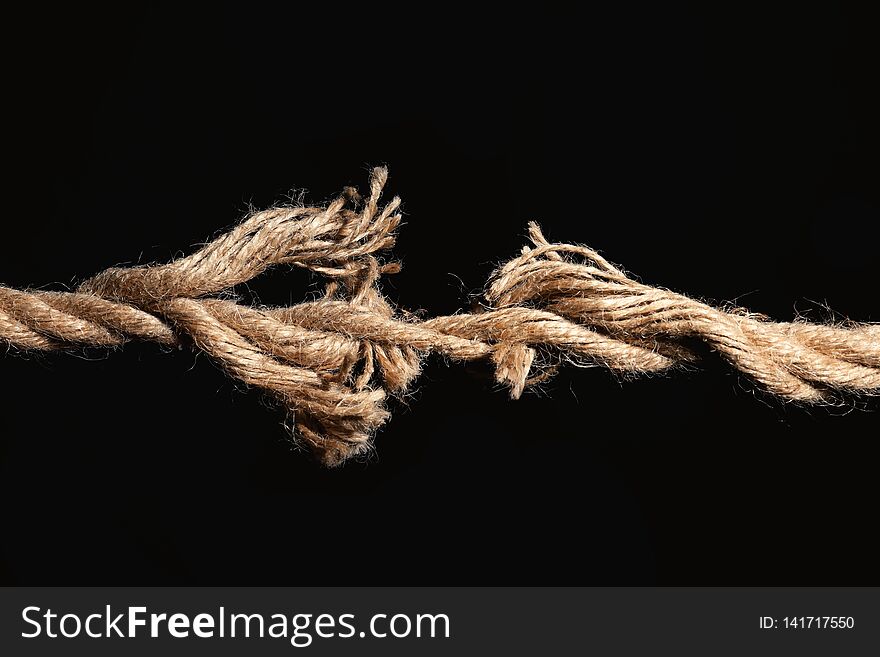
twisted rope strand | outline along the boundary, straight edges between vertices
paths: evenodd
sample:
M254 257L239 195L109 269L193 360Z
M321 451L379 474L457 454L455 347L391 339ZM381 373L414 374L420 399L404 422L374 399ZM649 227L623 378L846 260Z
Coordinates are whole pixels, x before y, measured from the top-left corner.
M692 346L699 341L764 390L780 398L805 403L830 403L844 395L880 393L880 324L825 325L802 322L778 323L740 309L722 310L670 291L639 283L588 247L549 243L534 222L528 226L532 245L491 275L482 310L420 321L396 312L378 290L379 277L400 270L397 263L380 263L376 255L393 247L400 219L398 198L379 206L388 171L379 167L371 173L369 196L364 200L351 187L325 207L274 208L250 215L239 225L191 255L167 264L106 270L83 282L74 292L22 291L0 286L0 339L12 348L25 351L69 350L86 346L114 348L134 339L170 346L191 345L204 352L234 378L268 392L292 413L297 434L326 465L336 465L369 449L371 435L389 417L383 403L387 393L404 392L420 372L422 358L435 352L455 361L489 360L495 366L496 378L517 399L526 386L551 376L553 359L601 365L624 375L664 372L706 358ZM327 279L323 298L283 308L247 307L217 296L279 264L307 268Z

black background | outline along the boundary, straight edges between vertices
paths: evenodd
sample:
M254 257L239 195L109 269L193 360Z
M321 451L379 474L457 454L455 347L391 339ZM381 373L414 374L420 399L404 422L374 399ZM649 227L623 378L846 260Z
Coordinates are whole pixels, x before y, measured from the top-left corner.
M406 219L396 251L405 268L384 289L400 306L434 315L464 309L495 265L519 251L528 220L538 219L552 240L588 243L649 282L715 301L731 300L778 318L879 320L877 245L880 200L877 20L835 4L786 10L645 6L584 12L482 11L471 5L400 8L256 9L249 4L188 9L42 9L5 18L3 49L3 229L0 233L0 282L59 289L113 264L168 260L237 221L251 204L264 208L302 187L312 201L326 201L349 183L364 187L371 164L390 165L389 193L403 196ZM806 409L767 399L716 362L701 372L622 383L601 369L567 370L536 393L511 403L482 367L450 366L432 358L411 397L393 404L394 417L378 435L376 458L328 472L290 445L279 414L194 354L135 344L113 354L7 356L1 360L0 579L15 584L877 584L878 402L853 399L838 409ZM314 292L316 281L300 272L276 271L238 292L269 305L295 302Z

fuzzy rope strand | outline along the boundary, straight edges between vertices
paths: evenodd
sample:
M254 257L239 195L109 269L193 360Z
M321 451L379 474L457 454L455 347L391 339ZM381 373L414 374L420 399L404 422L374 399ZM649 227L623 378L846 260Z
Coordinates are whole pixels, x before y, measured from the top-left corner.
M518 398L527 386L548 377L560 361L597 364L624 375L655 373L701 362L706 353L693 347L701 342L760 388L782 399L811 404L831 403L845 396L880 393L880 324L778 323L740 309L719 309L674 292L640 283L587 247L549 243L535 223L529 224L530 247L491 275L481 311L421 320L396 312L379 291L379 277L399 271L399 264L380 262L377 255L392 248L400 218L398 197L379 207L387 169L374 169L366 199L350 188L326 207L279 207L252 214L238 226L187 257L162 265L108 269L85 281L73 293L0 288L0 342L20 351L72 350L86 346L114 348L133 339L200 349L234 378L268 392L292 413L296 433L326 465L336 465L369 449L372 433L389 417L383 403L387 393L404 392L419 373L422 358L435 352L455 361L489 360L495 367L497 381L509 387L512 398ZM323 298L283 308L247 307L217 296L279 264L315 271L327 280Z

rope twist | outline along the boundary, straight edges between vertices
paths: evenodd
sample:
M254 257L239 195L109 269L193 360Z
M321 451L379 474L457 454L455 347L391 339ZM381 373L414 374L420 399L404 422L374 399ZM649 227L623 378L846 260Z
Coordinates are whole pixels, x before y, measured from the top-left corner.
M803 322L779 323L738 308L719 309L674 292L640 283L587 247L548 242L536 224L529 223L531 246L492 274L479 311L423 320L392 308L378 288L381 275L399 272L399 263L382 263L376 255L393 247L400 219L398 197L379 207L387 169L373 169L366 200L350 187L326 207L277 207L252 214L239 225L191 255L163 265L106 269L68 293L0 287L0 341L20 351L70 350L87 346L114 348L136 339L170 347L188 345L204 352L234 378L268 392L292 413L297 434L325 465L336 465L369 449L372 434L387 418L385 395L404 392L419 373L423 357L435 352L455 361L490 360L498 380L517 399L528 385L544 380L563 362L603 366L624 375L656 373L699 363L710 349L760 388L780 398L810 404L834 403L844 396L880 393L880 324L829 325ZM312 270L326 279L322 298L282 308L248 307L218 296L280 264Z

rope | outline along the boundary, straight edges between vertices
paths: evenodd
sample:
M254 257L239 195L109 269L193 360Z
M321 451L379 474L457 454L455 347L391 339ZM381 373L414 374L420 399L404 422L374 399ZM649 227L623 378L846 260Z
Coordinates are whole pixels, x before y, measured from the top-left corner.
M531 246L491 275L480 311L422 320L393 310L377 286L381 275L400 271L398 263L381 263L376 254L392 248L400 219L398 197L379 207L387 169L374 169L365 201L351 187L326 207L279 207L252 214L235 228L189 256L164 265L106 269L70 292L0 289L0 341L20 351L70 350L90 346L113 348L135 339L167 346L191 346L204 352L234 378L268 392L292 412L297 434L326 465L336 465L369 449L371 435L389 417L383 403L387 394L405 391L419 373L422 359L433 352L459 362L486 358L495 366L496 378L517 399L528 385L546 379L563 361L602 366L625 375L657 373L698 363L714 352L760 388L782 399L811 404L833 403L844 396L880 393L880 324L825 325L802 322L779 323L738 308L719 309L671 291L641 284L588 247L549 243L535 223L528 224ZM282 308L248 307L217 296L277 265L292 265L318 273L327 279L322 299Z

